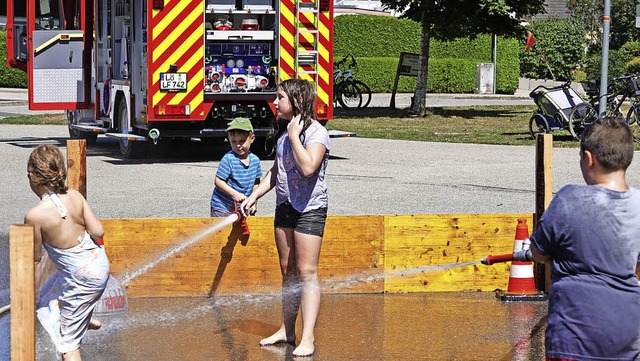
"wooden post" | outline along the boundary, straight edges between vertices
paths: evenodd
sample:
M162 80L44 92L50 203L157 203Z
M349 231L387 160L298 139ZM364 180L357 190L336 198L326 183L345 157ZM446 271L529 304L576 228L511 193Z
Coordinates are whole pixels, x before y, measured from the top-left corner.
M535 209L534 222L532 230L537 226L537 222L542 216L551 201L552 195L552 182L553 136L550 134L537 134L536 139L536 143L535 176L536 180L535 199ZM547 267L543 264L535 263L535 275L536 285L539 290L543 290L548 294L550 286L550 267Z
M67 157L68 179L68 187L79 191L85 198L87 197L86 186L86 140L82 139L77 140L67 140Z
M35 361L35 302L34 230L32 225L10 225L10 295L11 317L10 323L11 343L11 361Z

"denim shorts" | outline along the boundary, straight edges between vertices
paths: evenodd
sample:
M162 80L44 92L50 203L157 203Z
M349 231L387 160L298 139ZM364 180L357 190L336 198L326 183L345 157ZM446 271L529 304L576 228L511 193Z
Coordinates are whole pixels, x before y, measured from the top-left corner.
M316 209L301 213L294 209L292 205L288 202L284 202L276 207L274 223L274 227L285 228L293 228L300 233L322 237L323 236L327 215L327 208Z
M232 213L227 210L222 210L215 208L211 207L210 210L210 216L213 217L227 217Z

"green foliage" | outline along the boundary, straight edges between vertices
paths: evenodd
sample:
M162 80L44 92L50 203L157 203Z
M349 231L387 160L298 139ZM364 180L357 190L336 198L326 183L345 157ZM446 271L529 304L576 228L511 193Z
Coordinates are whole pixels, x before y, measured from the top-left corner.
M8 68L7 63L6 38L6 34L4 31L0 31L0 62L3 66L0 66L0 87L17 88L27 88L27 77L26 73L20 70L16 69Z
M628 73L640 73L640 57L635 57L637 58L634 58L630 61L627 64L626 68Z
M622 48L619 50L609 50L608 69L608 76L609 80L627 73L627 64L632 60L633 56ZM602 58L600 54L595 54L585 57L585 68L588 79L601 78L601 62Z
M394 17L365 15L342 15L334 18L334 47L335 59L339 60L343 55L352 55L356 57L399 57L401 52L419 53L420 26L413 21Z
M574 0L566 2L568 7L571 19L578 23L586 37L588 53L593 54L601 52L602 32L602 15L604 11L602 0ZM630 41L639 40L638 32L635 27L636 5L636 0L616 0L611 2L611 15L609 45L610 49L617 50Z
M373 92L391 92L401 52L419 53L420 35L420 25L413 21L387 17L359 15L345 15L336 17L335 39L335 62L348 55L354 55L357 59L359 66L354 72L357 78L368 84ZM475 91L476 64L480 62L492 62L492 35L480 34L475 39L463 38L450 41L431 40L427 92L462 92L470 93ZM519 75L518 43L517 39L498 37L496 92L512 94L517 88ZM414 92L416 84L416 77L400 76L397 92ZM384 25L386 30L380 28ZM381 49L380 44L385 44Z
M579 70L574 70L572 73L572 79L571 77L572 82L579 83L585 82L587 79L587 74L585 71L581 70L577 69Z
M522 18L544 12L544 0L512 0L508 1L502 0L442 0L438 1L428 0L381 0L384 7L395 10L402 13L402 17L417 21L429 28L429 32L432 38L443 40L451 40L459 38L473 37L479 34L494 34L514 36L520 33L522 29L519 23Z
M524 52L524 45L521 49L520 75L525 77L545 79L564 80L571 80L571 74L581 61L584 50L584 35L580 26L571 20L553 19L539 20L532 20L529 29L537 42L531 47L529 53Z
M636 41L630 41L626 43L620 48L620 50L625 51L629 55L635 57L640 57L640 42Z

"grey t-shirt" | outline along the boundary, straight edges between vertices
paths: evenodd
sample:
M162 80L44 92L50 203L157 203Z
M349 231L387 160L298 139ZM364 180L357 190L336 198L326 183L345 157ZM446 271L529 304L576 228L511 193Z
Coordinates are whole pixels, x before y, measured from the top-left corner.
M640 255L640 192L636 189L620 192L597 186L568 185L562 188L553 199L530 238L533 246L541 253L552 257L551 270L552 285L550 290L548 320L545 342L547 357L581 360L630 360L640 358L640 287L635 271Z
M328 202L327 189L325 179L325 173L329 157L330 141L327 130L317 121L313 121L305 131L304 135L303 144L306 148L307 144L319 143L325 146L326 150L321 164L319 168L315 173L308 177L303 177L295 163L289 138L286 132L281 135L277 141L276 152L276 158L278 165L278 169L276 183L276 204L279 205L287 201L299 212L303 212L328 207Z

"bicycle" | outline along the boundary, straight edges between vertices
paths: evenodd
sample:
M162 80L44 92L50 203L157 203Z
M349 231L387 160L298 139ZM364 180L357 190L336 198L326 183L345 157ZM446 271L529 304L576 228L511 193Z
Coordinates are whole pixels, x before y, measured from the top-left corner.
M352 71L352 68L357 67L357 63L354 57L351 55L351 62L348 66L346 73L341 69L350 56L345 56L342 60L333 63L335 69L333 74L334 80L334 102L337 102L346 110L360 109L368 106L372 98L370 88L363 82L354 78Z
M607 85L605 116L612 117L623 117L622 107L628 99L632 100L630 107L625 118L630 126L636 142L640 141L640 125L637 120L640 113L640 102L637 97L640 96L640 80L637 74L629 74L613 79L612 83ZM596 79L584 84L585 92L589 98L588 102L576 106L572 111L569 117L569 125L571 133L578 141L580 135L585 128L599 117L599 109L600 99L599 92L600 82Z

